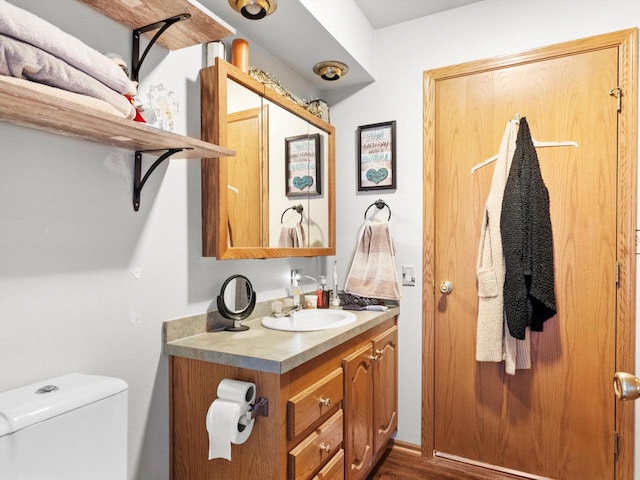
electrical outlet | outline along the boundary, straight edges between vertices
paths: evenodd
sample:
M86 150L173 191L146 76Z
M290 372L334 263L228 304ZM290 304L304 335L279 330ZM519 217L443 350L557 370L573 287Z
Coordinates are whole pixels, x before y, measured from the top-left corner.
M291 284L293 284L295 278L295 280L297 280L298 285L300 284L302 277L302 269L293 269L295 270L291 270L291 274L290 278L291 280Z
M412 265L402 265L402 286L415 286L415 267Z

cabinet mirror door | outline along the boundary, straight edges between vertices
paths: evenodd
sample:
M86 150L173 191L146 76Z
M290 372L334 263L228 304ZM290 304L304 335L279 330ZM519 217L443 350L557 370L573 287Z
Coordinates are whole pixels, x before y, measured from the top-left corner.
M219 59L216 65L202 70L202 139L235 150L237 156L216 160L202 159L203 255L226 259L335 255L334 208L334 128L287 99L265 88L263 84Z

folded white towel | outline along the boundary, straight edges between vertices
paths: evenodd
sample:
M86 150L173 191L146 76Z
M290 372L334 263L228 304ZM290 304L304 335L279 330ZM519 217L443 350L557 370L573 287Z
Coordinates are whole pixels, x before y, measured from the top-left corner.
M121 68L111 59L41 18L27 11L8 3L4 0L0 0L0 33L34 46L64 61L121 94L136 95L136 84L130 80Z
M394 249L388 222L371 222L367 221L361 231L352 263L345 286L345 292L364 297L394 300L399 300L401 296L396 274L396 266Z
M133 119L135 115L135 109L125 96L116 92L94 78L75 68L58 58L34 46L0 34L0 74L28 80L99 99L109 103L127 118Z

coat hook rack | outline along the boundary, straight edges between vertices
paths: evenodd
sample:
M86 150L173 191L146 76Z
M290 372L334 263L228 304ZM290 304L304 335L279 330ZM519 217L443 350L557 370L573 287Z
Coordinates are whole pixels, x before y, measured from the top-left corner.
M176 148L166 149L166 152L163 154L151 165L142 178L141 177L142 153L152 152L156 152L159 150L143 150L135 152L134 176L133 197L133 205L134 211L138 211L140 204L140 194L144 185L153 171L165 160L176 153L186 150L191 150L191 147L186 147L182 148Z
M303 215L302 213L304 209L303 205L302 204L298 204L284 210L284 211L281 216L281 225L283 222L284 216L287 211L292 210L296 211L300 216L300 223L302 223L303 219Z
M191 15L187 13L183 13L158 22L133 30L132 61L131 79L137 82L139 79L139 72L142 64L146 56L159 37L164 33L164 31L177 22L189 19ZM139 55L140 45L140 38L141 34L157 29L159 29L152 38L141 56Z
M366 220L369 209L374 206L378 208L380 210L386 207L389 211L388 218L389 221L391 217L391 210L387 203L381 199L378 199L370 205L369 206L366 210L364 214L364 216L365 220Z

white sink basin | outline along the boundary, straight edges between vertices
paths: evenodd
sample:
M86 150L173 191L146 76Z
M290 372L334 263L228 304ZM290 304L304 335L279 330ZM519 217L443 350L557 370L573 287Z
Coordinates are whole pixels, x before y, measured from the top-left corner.
M317 309L295 311L291 316L285 317L276 317L268 316L263 318L261 322L264 327L277 330L300 332L325 330L342 327L356 321L356 315L352 312L341 310Z

